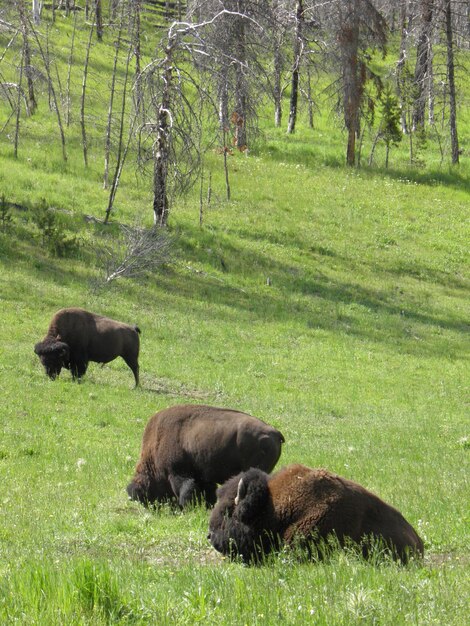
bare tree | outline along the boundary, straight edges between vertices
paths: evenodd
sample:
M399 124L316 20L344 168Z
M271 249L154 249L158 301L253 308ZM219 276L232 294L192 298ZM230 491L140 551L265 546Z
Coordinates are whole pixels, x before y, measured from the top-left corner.
M70 88L71 80L71 75L73 63L73 59L75 42L77 23L77 12L74 15L72 36L68 61L67 77L66 82L66 125L69 126L70 125L71 111L71 92Z
M208 81L216 85L219 102L218 113L219 126L222 132L232 133L234 146L241 151L247 150L249 143L249 136L256 131L257 109L265 93L272 91L268 85L266 69L263 65L265 59L264 54L273 46L269 40L269 26L273 26L273 13L271 4L257 0L203 0L191 6L191 15L202 21L211 22L210 28L205 29L204 40L209 50L207 58L198 60L199 67L206 67Z
M154 224L161 226L166 226L168 218L169 209L167 187L167 182L170 159L173 120L171 110L173 104L174 82L174 73L173 60L175 49L179 44L177 35L169 32L168 41L164 51L165 55L161 67L161 98L156 107L156 119L154 124L155 134L153 145L153 161L154 165L153 182L153 200Z
M126 147L123 143L125 116L127 97L127 87L129 76L129 67L133 48L132 43L129 46L126 63L125 74L122 96L122 102L119 123L119 128L118 147L117 151L115 173L112 182L109 197L108 205L106 211L105 223L107 223L114 205L114 202L122 171L132 137L135 123L137 118L134 116L130 125Z
M367 64L369 48L377 48L383 51L387 38L386 23L382 16L376 9L370 0L336 0L328 6L328 15L323 17L323 21L330 24L330 30L333 34L338 50L337 54L333 52L332 57L335 65L339 65L342 94L342 104L345 125L348 133L346 163L353 167L356 162L356 140L360 132L361 109L366 81L374 76ZM330 53L335 47L330 43Z
M17 92L16 119L15 131L14 144L14 157L17 158L18 156L19 134L20 125L21 107L22 80L23 75L24 57L24 39L23 41L23 51L22 58L20 64L20 73L17 88Z
M60 108L50 69L50 64L48 59L41 44L40 38L36 30L35 30L30 23L30 28L34 38L41 57L43 61L48 81L49 91L51 95L53 106L56 116L60 134L62 150L62 156L64 161L67 161L66 143Z
M415 92L416 94L413 112L413 129L424 128L424 124L426 101L426 87L432 61L432 54L431 54L434 5L434 0L419 0L420 16L420 30L417 43L415 72L414 77Z
M299 86L299 78L303 47L303 37L304 9L303 0L296 0L295 22L294 43L293 63L291 85L289 116L287 131L288 134L294 133L297 116L297 109Z
M89 35L86 49L82 81L82 86L80 104L80 121L82 141L82 147L85 166L88 166L88 143L86 130L85 113L85 105L87 82L90 53L92 44L93 24L89 31Z
M40 22L40 18L41 4L39 0L32 0L32 13L33 21L35 25L39 25Z
M23 0L17 0L17 5L20 22L20 26L23 39L23 64L24 74L26 75L28 90L28 106L30 114L34 113L37 107L37 103L34 89L33 76L33 70L31 62L31 53L29 37L30 37L30 32L27 15L24 7Z
M282 99L284 90L282 84L282 73L283 65L282 44L281 35L274 38L273 65L274 65L273 88L272 90L275 110L274 113L274 122L276 127L280 127L282 123Z
M154 60L142 70L142 81L148 92L147 101L149 105L146 116L147 120L144 129L151 144L151 152L153 167L153 201L154 221L156 225L163 226L167 224L169 212L169 196L186 190L197 178L201 162L200 141L201 126L200 115L201 101L211 102L202 77L197 69L199 65L195 60L195 55L208 60L213 58L210 44L204 38L204 33L228 12L224 10L205 22L197 23L176 22L171 25L160 53L161 57ZM186 68L189 62L193 62L193 72L188 72ZM190 96L191 90L196 96Z
M98 41L102 42L103 36L103 21L102 4L102 0L95 0L95 11L96 29L96 33Z
M111 134L113 114L113 106L114 100L118 61L121 44L121 40L123 25L123 11L121 11L120 21L117 39L115 43L115 52L113 65L113 69L111 77L110 94L105 139L104 173L103 184L105 190L108 186L109 164L111 146Z
M409 32L408 25L408 0L400 0L400 16L399 20L400 26L400 48L399 57L396 66L396 75L397 91L401 107L401 123L403 132L408 132L408 130L405 111L406 111L406 105L404 101L404 94L406 87L404 79L404 75L407 59L407 45Z
M446 33L447 55L447 75L449 94L450 117L449 119L451 143L451 157L453 165L459 163L459 145L457 129L456 98L454 59L453 28L452 27L452 4L451 0L445 0L445 19Z
M132 15L133 23L133 29L132 27L134 48L135 68L134 91L134 106L137 117L142 118L144 109L143 104L143 96L140 78L141 74L141 34L141 0L134 0L132 7L133 9ZM144 122L143 117L141 122Z
M248 82L246 74L247 54L245 7L245 0L238 0L238 15L233 15L234 43L235 41L234 49L236 62L235 67L235 108L233 118L235 125L235 141L236 147L240 150L245 150L247 147L247 139L246 126L248 115L248 105L249 93Z

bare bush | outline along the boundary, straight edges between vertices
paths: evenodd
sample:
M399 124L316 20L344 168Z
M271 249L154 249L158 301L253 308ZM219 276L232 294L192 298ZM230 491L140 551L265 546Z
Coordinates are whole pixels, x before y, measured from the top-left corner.
M104 269L104 282L107 284L119 278L138 278L149 272L153 272L166 263L171 262L171 240L168 234L157 228L132 227L120 225L121 233L119 237L113 239L112 243L98 250L99 265Z

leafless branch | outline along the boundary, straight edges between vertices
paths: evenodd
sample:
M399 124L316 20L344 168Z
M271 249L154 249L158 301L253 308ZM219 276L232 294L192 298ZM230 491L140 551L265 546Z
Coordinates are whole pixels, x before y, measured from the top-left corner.
M112 244L99 250L98 255L99 264L103 267L105 275L104 280L106 285L119 278L138 278L148 272L154 272L164 264L171 261L171 240L166 232L155 228L129 227L121 224L121 236L113 240Z

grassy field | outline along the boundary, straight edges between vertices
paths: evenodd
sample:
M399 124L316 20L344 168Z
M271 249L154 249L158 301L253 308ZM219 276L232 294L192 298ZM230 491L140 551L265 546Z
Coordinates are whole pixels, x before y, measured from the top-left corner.
M312 132L302 124L293 138L264 124L264 134L249 155L230 158L232 201L225 201L221 156L211 152L205 167L213 173L213 198L200 229L198 192L174 204L169 224L175 258L159 272L136 281L124 280L97 289L100 272L95 253L109 233L101 224L83 220L84 214L103 219L107 196L100 186L102 161L97 138L88 169L82 165L77 128L70 128L69 162L62 164L59 145L52 142L44 160L45 137L54 129L45 105L25 124L19 159L13 160L11 142L0 140L0 192L12 203L11 222L0 228L0 298L3 318L0 363L2 398L0 453L0 622L7 624L345 624L463 624L468 620L469 576L469 262L469 166L464 155L460 169L437 168L436 146L429 142L422 169L406 168L406 147L400 147L393 168L352 170L340 166L345 138L326 115ZM207 542L208 511L199 506L183 513L165 506L155 512L127 500L125 489L137 461L143 429L149 417L161 407L188 402L215 404L248 411L279 428L287 439L279 465L296 462L329 469L363 484L400 509L425 541L425 560L403 567L387 561L367 563L343 551L320 563L302 563L286 551L259 568L226 561ZM141 327L141 387L134 391L131 371L119 360L102 368L92 363L82 384L73 383L67 371L55 382L48 381L32 348L44 335L53 312L64 306L81 306ZM44 252L29 208L43 198L57 209L64 228L79 237L79 251L62 259ZM113 221L152 223L149 181L128 174L123 180ZM461 135L468 137L470 120L462 117Z

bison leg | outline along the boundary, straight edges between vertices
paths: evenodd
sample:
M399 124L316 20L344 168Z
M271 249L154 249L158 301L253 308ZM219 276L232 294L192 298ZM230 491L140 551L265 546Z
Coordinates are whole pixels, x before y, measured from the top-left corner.
M79 380L86 372L88 365L88 361L83 358L79 358L75 357L70 363L70 369L72 376L73 380L77 379Z
M139 383L139 367L138 363L137 358L122 357L128 366L132 371L134 375L135 381L135 387L138 387Z
M216 485L212 484L200 484L193 478L185 477L176 475L172 475L168 477L174 493L178 500L179 505L183 508L189 504L196 504L202 502L204 502L209 505L215 504L216 498Z

